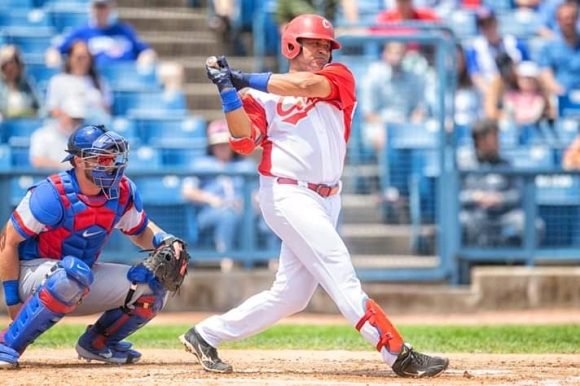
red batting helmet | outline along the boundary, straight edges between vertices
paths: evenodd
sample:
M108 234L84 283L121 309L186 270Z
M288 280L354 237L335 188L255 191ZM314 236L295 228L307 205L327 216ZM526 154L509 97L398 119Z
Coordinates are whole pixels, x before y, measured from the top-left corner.
M286 58L291 59L295 58L300 52L301 46L297 40L301 38L322 39L327 40L331 42L331 49L341 49L341 44L334 38L334 30L332 24L325 18L318 15L310 14L297 16L288 23L283 32L281 37L282 43L282 53Z

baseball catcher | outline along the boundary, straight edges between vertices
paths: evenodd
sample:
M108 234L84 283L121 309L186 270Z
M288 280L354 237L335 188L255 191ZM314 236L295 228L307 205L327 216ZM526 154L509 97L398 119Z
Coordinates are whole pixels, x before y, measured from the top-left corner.
M80 358L115 364L136 363L142 356L125 339L153 319L164 306L168 291L176 291L182 283L187 269L188 255L184 241L164 232L147 217L135 184L124 175L128 157L128 143L122 136L101 126L85 126L76 130L69 139L67 148L68 156L62 161L71 163L71 170L52 175L30 188L13 213L0 235L0 278L3 282L5 299L12 322L0 335L0 369L17 367L21 355L34 340L66 315L84 315L102 312L100 318L84 332L77 342L76 350ZM102 263L97 260L106 241L114 229L120 230L141 248L153 250L150 256L136 266Z

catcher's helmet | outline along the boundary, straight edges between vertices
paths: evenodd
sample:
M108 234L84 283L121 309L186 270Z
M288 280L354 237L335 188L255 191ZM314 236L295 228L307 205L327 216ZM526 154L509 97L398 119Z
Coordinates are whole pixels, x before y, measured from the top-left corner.
M100 187L106 197L110 199L118 197L118 191L119 185L128 161L128 152L129 148L128 143L125 138L115 132L107 130L103 125L95 126L90 125L78 128L69 138L67 149L68 155L63 162L72 160L75 156L80 157L83 161L87 161L87 171L89 171L94 183Z
M321 16L312 14L306 14L298 16L290 21L285 28L281 36L282 53L286 58L291 59L295 58L300 52L301 46L298 39L303 38L318 39L322 39L330 41L332 50L341 48L341 44L335 39L333 26L327 19Z

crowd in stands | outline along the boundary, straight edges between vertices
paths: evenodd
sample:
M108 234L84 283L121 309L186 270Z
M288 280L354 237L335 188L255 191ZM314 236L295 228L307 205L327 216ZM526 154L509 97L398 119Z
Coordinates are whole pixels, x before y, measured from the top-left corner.
M472 154L478 155L480 140L474 128L486 118L498 123L500 142L504 141L503 131L516 132L516 137L504 146L539 144L545 137L537 135L546 124L552 132L559 121L559 99L580 87L580 54L578 2L570 0L338 0L270 0L264 1L214 0L209 3L208 26L222 35L231 55L278 55L278 36L287 21L302 13L321 13L338 26L337 30L363 25L376 35L389 28L387 24L408 21L449 26L459 36L454 61L456 68L456 92L454 96L454 119L457 127L466 128L465 143L472 147ZM88 12L86 20L78 26L41 25L52 30L51 43L40 57L19 43L18 39L5 39L0 51L0 116L5 122L19 118L37 119L38 129L27 139L28 159L33 167L59 168L68 134L82 123L104 124L123 131L136 147L161 143L152 136L143 134L146 126L116 126L119 117L130 117L135 122L159 117L151 112L162 105L184 119L189 118L182 89L184 71L178 64L162 62L148 43L142 40L133 28L118 18L115 0L87 0ZM361 146L377 155L387 144L389 127L404 124L424 125L438 114L433 50L415 43L391 42L381 47L356 73L358 85ZM213 232L216 249L222 251L232 248L231 235L239 224L239 180L221 178L189 179L183 188L183 197L199 206L200 232ZM252 167L250 160L239 160L226 152L221 123L216 121L200 138L209 143L207 156L195 158L187 165L216 171ZM566 168L580 168L580 139L568 138L558 143L560 154L558 162ZM254 33L254 39L265 39L265 46L246 44L238 32ZM128 80L123 70L137 77L136 84ZM185 141L189 145L199 148L199 142ZM513 30L511 23L526 27Z

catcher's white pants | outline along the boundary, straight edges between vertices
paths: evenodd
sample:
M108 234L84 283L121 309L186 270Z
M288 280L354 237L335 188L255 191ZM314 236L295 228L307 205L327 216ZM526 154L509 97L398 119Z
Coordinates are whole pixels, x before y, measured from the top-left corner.
M213 316L199 323L196 327L201 336L212 346L217 347L221 342L240 339L256 334L283 318L303 310L309 302L319 283L333 300L340 311L354 327L364 314L367 296L362 289L351 262L349 253L336 228L341 206L341 200L339 195L323 198L313 191L297 185L278 184L273 177L260 177L259 201L265 221L282 241L279 266L274 283L270 289L254 295L239 306L222 315ZM379 336L377 330L366 323L361 330L363 337L375 347L378 342ZM391 365L397 357L383 349L381 353L384 360Z
M126 297L131 285L127 278L127 273L130 267L129 265L108 263L95 263L92 268L94 280L86 297L83 298L81 303L70 315L86 315L103 312L112 309L124 306ZM58 261L51 259L44 259L40 258L21 262L19 289L20 296L23 301L33 294L43 281L52 268ZM152 294L152 292L147 284L139 284L129 304L131 304L142 295Z

